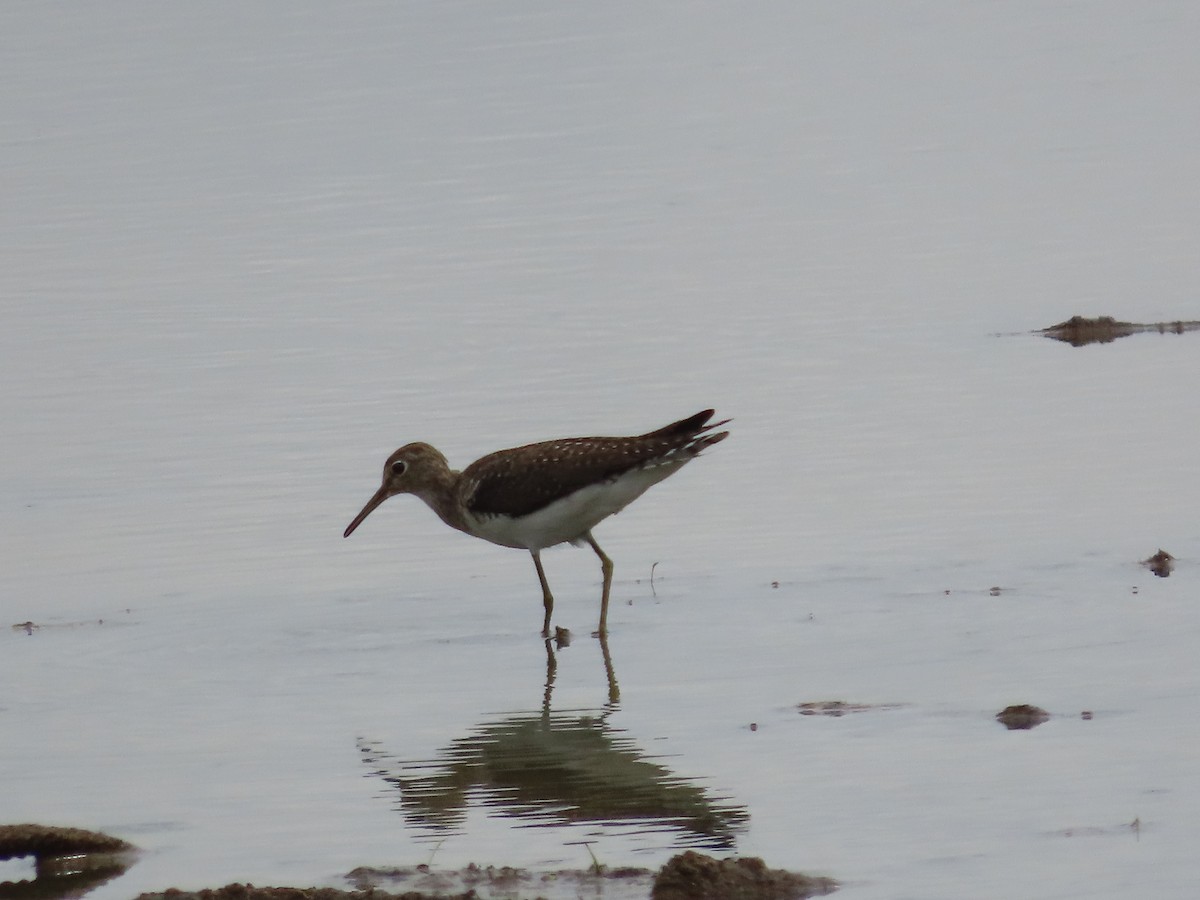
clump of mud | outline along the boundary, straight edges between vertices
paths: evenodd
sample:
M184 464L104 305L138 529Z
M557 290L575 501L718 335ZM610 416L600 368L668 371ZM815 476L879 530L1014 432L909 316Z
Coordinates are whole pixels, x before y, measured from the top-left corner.
M76 828L26 824L0 825L0 860L34 858L36 876L32 881L0 882L0 896L17 900L23 898L81 896L96 887L124 873L133 861L135 847L122 840L103 833Z
M1095 343L1107 343L1133 334L1153 332L1182 334L1187 331L1200 330L1200 321L1180 321L1145 324L1120 321L1108 316L1089 318L1077 315L1064 321L1035 332L1077 347Z
M1169 576L1174 569L1175 558L1169 553L1160 548L1155 554L1142 561L1142 565L1146 566L1155 576L1164 578Z
M133 846L122 840L102 833L78 828L47 826L34 824L0 825L0 859L10 859L31 856L39 859L62 856L98 853L111 853L133 851Z
M1051 717L1048 712L1036 706L1028 704L1010 705L996 714L995 718L1009 730L1029 730L1047 721Z
M691 851L672 857L655 878L652 894L653 900L793 900L831 893L839 886L833 879L768 868L759 857L721 860Z

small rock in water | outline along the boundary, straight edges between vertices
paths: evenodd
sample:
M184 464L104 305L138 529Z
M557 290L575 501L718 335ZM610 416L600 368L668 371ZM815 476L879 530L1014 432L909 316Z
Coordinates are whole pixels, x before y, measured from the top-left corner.
M1029 730L1047 721L1050 717L1049 713L1038 707L1028 704L1011 705L995 715L995 718L1010 730Z

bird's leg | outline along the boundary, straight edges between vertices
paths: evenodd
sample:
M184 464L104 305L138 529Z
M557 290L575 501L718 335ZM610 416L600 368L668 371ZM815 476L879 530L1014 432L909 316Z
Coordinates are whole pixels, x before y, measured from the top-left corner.
M554 601L544 571L540 558L540 553L535 550L530 550L543 592L543 600L545 612L542 637L550 637L550 623Z
M607 635L607 627L606 623L612 578L614 566L610 558L605 554L589 531L585 535L585 539L598 556L601 562L603 577L603 582L600 621L596 636L603 637Z

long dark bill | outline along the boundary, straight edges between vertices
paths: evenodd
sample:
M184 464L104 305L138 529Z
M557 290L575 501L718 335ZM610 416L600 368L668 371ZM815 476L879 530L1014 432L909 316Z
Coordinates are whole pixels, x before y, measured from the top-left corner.
M384 487L381 487L371 498L346 529L344 533L344 538L349 537L354 530L361 524L363 520L389 496Z

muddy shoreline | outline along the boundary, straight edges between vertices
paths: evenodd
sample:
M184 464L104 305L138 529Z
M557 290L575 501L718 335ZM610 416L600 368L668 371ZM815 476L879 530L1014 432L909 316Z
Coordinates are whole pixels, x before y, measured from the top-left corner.
M519 868L470 865L460 870L436 870L427 865L388 869L361 867L346 874L350 888L257 886L237 883L189 892L175 888L139 895L136 900L365 900L479 900L492 896L523 897L603 895L607 885L618 885L622 897L649 897L659 900L792 900L832 893L839 886L834 879L770 868L759 858L719 859L690 850L673 856L657 873L645 868L595 866L587 870L536 872ZM137 848L111 835L74 828L23 824L0 827L0 859L34 858L37 877L30 881L0 883L0 895L8 900L48 900L80 897L123 874L136 860Z

